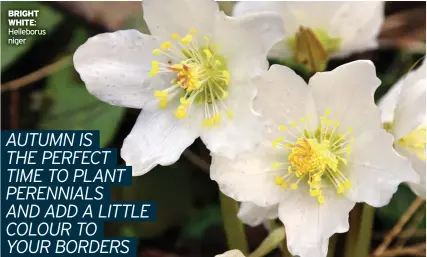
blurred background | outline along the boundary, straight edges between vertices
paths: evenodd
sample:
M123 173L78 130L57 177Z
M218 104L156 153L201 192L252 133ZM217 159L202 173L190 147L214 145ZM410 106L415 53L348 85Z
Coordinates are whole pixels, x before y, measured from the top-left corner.
M131 129L140 111L107 105L89 94L72 65L72 53L90 37L99 33L129 28L134 28L148 34L140 2L1 2L1 129L47 129L51 130L70 129L100 129L102 147L120 148L124 139ZM158 203L158 221L149 223L108 223L105 228L107 236L135 236L139 238L139 256L150 257L170 257L213 256L227 250L225 234L223 230L216 183L210 180L208 173L209 163L209 153L198 139L184 154L176 164L168 167L157 167L146 175L134 178L133 186L115 188L112 198L124 201L154 201ZM375 50L354 55L345 60L331 61L327 68L331 69L343 63L358 59L370 59L375 63L378 75L383 82L376 96L377 100L425 54L426 22L426 2L404 2L386 2L386 18L380 36L380 47ZM416 197L406 186L401 186L389 205L376 210L372 247L377 246L402 216ZM7 14L8 9L33 9L40 10L37 29L47 29L47 36L27 36L27 43L19 46L7 44L8 35ZM425 206L423 205L413 216L404 231L397 239L397 245L410 245L425 242ZM251 250L256 248L268 232L261 226L255 228L245 227ZM335 256L342 256L344 234L338 238ZM411 253L401 253L388 256L425 256L425 250ZM220 6L225 12L230 13L233 2L221 2ZM354 220L361 213L358 206L350 215ZM280 252L276 249L270 256L280 256Z

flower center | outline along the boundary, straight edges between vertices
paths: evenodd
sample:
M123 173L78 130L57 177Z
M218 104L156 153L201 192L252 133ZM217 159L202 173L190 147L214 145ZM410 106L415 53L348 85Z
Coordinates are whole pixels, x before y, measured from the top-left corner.
M179 99L179 103L175 111L175 116L180 119L185 118L190 109L194 104L199 105L204 105L204 111L205 115L202 124L207 127L212 127L220 124L223 111L228 118L232 118L232 112L223 100L228 97L228 87L230 79L226 60L220 53L220 46L211 43L211 39L205 36L203 44L199 44L194 36L197 32L193 29L188 34L182 38L177 34L172 35L173 41L167 41L162 44L159 49L153 51L154 55L162 54L167 56L169 60L167 64L160 63L157 61L152 61L152 68L149 73L150 76L155 76L161 73L174 73L174 79L170 82L171 86L163 90L155 91L154 96L159 99L159 107L162 108L166 107L171 99Z
M399 140L398 143L399 144L404 147L410 151L415 153L418 158L425 161L426 159L426 127L425 125L421 125L415 130Z
M325 51L329 54L331 54L339 50L341 43L341 39L337 37L330 37L324 29L318 29L320 28L315 29L305 28L305 34L309 34L308 33L312 34L315 39L319 42ZM293 37L288 39L288 43L289 47L295 52L302 47L296 45L297 43L302 44L307 43L305 42L298 42L296 39L298 33ZM314 40L308 40L308 44L309 44L314 47L315 42L312 41ZM306 38L310 38L305 35L301 35Z
M296 190L301 182L306 182L308 186L310 195L317 198L317 200L321 205L325 200L322 191L324 187L335 186L337 194L342 194L351 187L351 183L341 171L343 166L347 164L346 157L351 154L351 144L354 140L351 128L347 129L347 132L343 134L337 133L337 129L341 124L337 121L333 121L327 118L330 113L330 109L327 109L324 116L320 117L320 124L315 131L309 131L306 125L310 115L300 119L300 124L294 121L289 123L290 129L285 125L280 126L280 130L288 133L287 139L281 137L273 141L273 147L277 148L288 149L287 154L287 160L284 162L277 162L273 163L273 168L278 169L280 175L276 176L275 183L285 190L290 185L291 189Z

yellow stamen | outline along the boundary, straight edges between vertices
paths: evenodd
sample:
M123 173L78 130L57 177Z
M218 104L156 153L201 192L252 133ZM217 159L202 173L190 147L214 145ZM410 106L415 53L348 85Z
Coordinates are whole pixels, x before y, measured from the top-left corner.
M167 41L163 43L160 47L162 50L166 50L172 47L173 46L171 42L169 41Z
M193 36L190 34L187 35L183 38L179 41L184 44L188 44L193 40Z

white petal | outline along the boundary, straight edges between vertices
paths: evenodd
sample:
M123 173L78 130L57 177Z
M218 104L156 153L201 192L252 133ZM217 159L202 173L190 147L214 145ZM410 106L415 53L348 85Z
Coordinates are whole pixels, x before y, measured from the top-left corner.
M299 190L295 190L292 194L279 204L279 218L285 224L288 248L291 254L303 257L325 257L327 253L329 238L335 233L341 233L345 232L349 229L348 218L349 211L354 207L355 203L341 196L337 196L333 191L324 190L325 204L318 204L316 198L309 195L307 191Z
M263 73L260 77L253 80L253 82L256 86L258 91L257 96L254 102L254 109L264 117L275 122L278 125L287 123L293 121L297 121L301 118L305 117L308 111L307 108L308 102L312 101L309 92L309 88L304 80L292 70L287 67L279 65L273 65L267 72Z
M394 85L393 85L391 89L381 98L378 104L379 107L381 111L381 118L382 122L392 122L394 119L394 112L398 102L399 96L403 82L402 80L401 80Z
M420 125L426 123L426 90L427 86L426 77L426 62L424 61L422 65L416 70L408 74L407 76L400 85L400 92L395 112L395 118L393 130L393 134L399 139L407 135Z
M365 131L382 128L379 108L374 104L374 93L381 82L376 76L375 67L371 61L355 61L340 66L333 70L328 72L317 72L309 81L318 114L320 116L324 115L326 109L331 109L330 119L341 122L339 129L346 130L352 127L354 136L359 135Z
M260 146L254 151L243 153L233 160L212 154L211 174L211 179L216 181L219 185L220 189L223 193L236 200L244 202L249 201L263 207L277 204L284 191L274 184L276 172L271 169L272 165L275 160L275 153L269 152L269 148Z
M348 5L348 9L334 18L338 27L336 32L342 37L342 43L339 51L336 56L344 57L349 54L372 49L378 47L378 36L381 30L382 25L384 21L384 1L366 1L364 2L344 2L344 5Z
M144 13L144 18L149 28L152 35L163 37L165 39L169 38L173 33L177 33L182 36L183 36L189 33L191 29L195 29L197 33L208 36L212 36L215 16L219 11L218 6L213 0L199 0L195 1L191 0L164 0L160 1L156 0L143 0L142 5Z
M156 38L142 34L135 30L127 30L108 33L100 34L91 38L84 44L79 47L75 53L73 59L74 65L80 76L87 86L89 92L102 100L111 104L136 108L141 108L151 101L155 100L153 92L164 87L164 78L160 77L150 78L148 74L151 68L152 50L160 45Z
M400 144L395 144L395 148L398 152L398 153L407 158L411 161L412 168L416 171L420 178L420 182L418 183L408 183L410 187L414 192L416 194L424 199L426 199L426 163L425 161L420 159L417 155L412 152L410 152L405 148L399 145Z
M423 79L414 84L409 90L402 91L400 95L398 104L395 110L395 118L394 122L393 133L397 139L399 139L407 135L411 132L415 130L420 124L425 124L426 120L426 95L427 81Z
M278 205L274 205L269 207L260 207L250 202L243 202L240 206L238 214L238 218L244 223L254 227L259 225L266 221L276 219L278 216Z
M419 177L413 169L408 161L397 154L393 148L393 137L382 129L378 129L355 138L352 148L352 154L348 160L348 164L344 173L353 185L346 195L352 200L358 202L365 202L374 207L380 207L388 204L392 196L397 190L399 184L403 182L419 182Z
M243 253L241 251L237 250L230 250L222 254L217 255L214 257L244 257Z
M268 68L267 54L274 44L282 39L284 34L282 21L279 15L268 13L262 13L255 15L246 15L242 17L229 17L223 14L217 15L215 26L215 36L213 41L221 45L222 52L227 59L230 70L230 75L239 80L242 80L254 77Z
M253 113L252 102L256 93L255 87L248 82L246 83L231 80L229 87L229 95L224 101L230 111L232 111L232 118L228 118L224 112L222 115L222 120L219 126L212 128L203 128L201 135L201 139L212 153L233 159L238 154L244 151L251 150L261 141L261 136L262 124L259 116Z
M142 175L149 171L158 164L165 166L173 163L177 161L184 150L193 143L198 136L200 129L198 119L188 117L182 120L178 120L170 110L163 110L154 112L142 111L135 124L131 132L124 141L121 151L121 158L126 161L126 165L132 166L134 176Z
M395 113L394 113L397 106L401 107L407 105L412 105L419 95L425 94L426 85L418 82L426 80L426 63L424 60L422 64L416 71L411 71L408 75L403 77L397 82L392 87L380 101L378 104L381 110L382 114L382 122L392 122L394 119ZM419 109L415 113L424 112L425 114L425 110L424 106L413 106ZM407 122L400 122L403 124L397 124L398 126L407 124ZM409 117L401 117L404 119ZM407 129L401 129L405 131Z

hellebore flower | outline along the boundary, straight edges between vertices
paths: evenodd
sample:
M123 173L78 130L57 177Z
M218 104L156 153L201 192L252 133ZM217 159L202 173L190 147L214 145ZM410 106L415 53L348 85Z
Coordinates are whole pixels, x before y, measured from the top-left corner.
M410 188L419 196L426 199L426 85L426 64L424 60L422 65L415 71L410 72L406 77L395 85L384 97L378 104L382 111L382 119L384 123L384 127L395 137L394 146L397 152L411 161L413 167L420 177L420 183L409 183ZM406 172L405 169L400 172Z
M152 35L145 35L133 29L101 34L91 38L77 50L74 56L74 65L91 94L110 104L143 109L133 129L125 140L120 154L128 165L133 166L133 175L142 175L158 164L167 165L174 163L185 149L199 136L211 151L231 158L240 151L251 149L257 143L260 126L258 120L252 109L252 101L256 93L254 86L248 80L266 70L268 66L266 58L269 49L283 37L283 27L280 17L275 14L250 15L243 18L229 17L219 10L217 4L211 0L144 0L142 4L146 21Z
M377 47L377 38L384 19L384 1L348 2L325 2L321 1L317 2L303 1L305 2L289 1L241 1L236 4L234 8L234 15L238 16L248 13L257 13L265 11L272 11L277 13L282 17L285 30L285 36L281 42L277 43L269 53L269 57L274 58L286 58L295 55L295 51L301 46L296 46L296 36L301 27L309 28L323 47L327 54L333 57L343 57L355 52L371 49Z
M375 73L375 68L371 61L356 61L341 66L329 72L318 72L310 79L308 87L304 80L287 67L274 65L254 82L259 90L253 106L266 120L262 143L253 151L243 153L234 160L212 155L211 178L218 182L222 192L238 201L251 202L261 207L269 207L278 204L278 216L285 226L289 252L302 257L326 257L329 237L336 233L342 233L348 230L348 214L357 202L363 202L376 207L384 206L388 203L401 182L417 182L419 178L415 171L411 171L409 162L395 152L393 148L393 137L382 128L379 108L375 105L373 95L380 82Z

